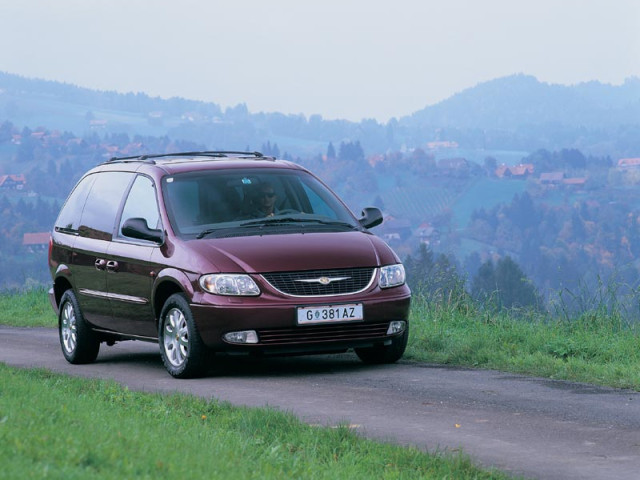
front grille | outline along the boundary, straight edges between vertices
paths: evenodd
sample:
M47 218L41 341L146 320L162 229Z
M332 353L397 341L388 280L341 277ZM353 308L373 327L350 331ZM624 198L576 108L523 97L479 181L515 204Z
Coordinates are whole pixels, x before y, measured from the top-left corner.
M375 274L375 268L352 268L350 269L320 270L289 272L266 273L262 276L277 290L288 295L301 296L319 296L353 294L362 291L368 287L372 281ZM323 279L329 279L330 283L324 285L319 281Z
M309 326L287 329L280 329L258 330L260 344L267 345L315 344L320 344L328 342L356 341L382 339L386 337L389 323L364 324L350 324Z

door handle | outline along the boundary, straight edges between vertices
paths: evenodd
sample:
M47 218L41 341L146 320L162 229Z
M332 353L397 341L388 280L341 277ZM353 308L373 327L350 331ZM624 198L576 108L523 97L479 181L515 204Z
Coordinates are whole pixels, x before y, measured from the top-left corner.
M104 270L107 263L104 259L96 259L94 263L96 269L100 270Z
M111 260L113 261L110 261L106 262L106 270L109 272L116 272L118 268L118 262Z

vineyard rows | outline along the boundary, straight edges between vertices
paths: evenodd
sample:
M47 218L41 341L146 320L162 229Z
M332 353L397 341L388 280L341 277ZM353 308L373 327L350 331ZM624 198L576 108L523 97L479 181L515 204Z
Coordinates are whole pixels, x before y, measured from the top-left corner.
M409 219L414 222L426 221L441 213L446 208L450 207L455 199L455 195L453 191L448 189L419 186L413 187L398 187L388 190L384 194L383 198L385 205L385 210L390 214L397 217Z

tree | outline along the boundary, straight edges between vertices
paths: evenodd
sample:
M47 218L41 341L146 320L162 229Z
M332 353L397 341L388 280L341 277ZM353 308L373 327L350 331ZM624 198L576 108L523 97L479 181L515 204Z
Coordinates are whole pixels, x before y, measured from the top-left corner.
M364 153L359 141L354 142L341 142L339 150L338 158L343 161L353 161L357 162L364 161L365 158Z
M513 260L509 255L496 261L496 265L490 260L481 265L472 283L472 296L487 306L494 306L499 309L506 309L531 307L535 308L541 302L534 286L517 264Z
M488 156L484 158L484 167L488 176L492 177L495 176L495 172L497 168L497 161L494 157Z
M430 300L451 302L467 296L463 286L465 282L458 272L458 267L453 256L440 254L436 257L428 247L422 244L413 258L410 254L404 262L408 285L417 293L423 295Z
M336 157L336 151L332 143L333 142L330 142L327 149L326 157L329 159L335 159Z
M563 163L571 168L578 169L582 169L586 167L586 159L584 155L579 150L575 149L562 149L560 153L561 158Z
M9 141L12 137L13 129L13 125L12 123L8 121L4 121L0 126L0 143L4 143Z

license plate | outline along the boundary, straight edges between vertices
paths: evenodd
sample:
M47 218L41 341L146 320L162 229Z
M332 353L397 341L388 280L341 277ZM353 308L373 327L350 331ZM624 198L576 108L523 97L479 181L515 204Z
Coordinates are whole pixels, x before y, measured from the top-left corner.
M299 307L297 310L297 320L299 325L310 324L316 324L338 322L360 321L363 320L363 308L362 304L349 304L345 305L334 305L307 307Z

